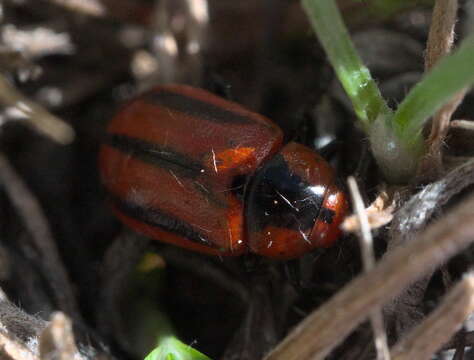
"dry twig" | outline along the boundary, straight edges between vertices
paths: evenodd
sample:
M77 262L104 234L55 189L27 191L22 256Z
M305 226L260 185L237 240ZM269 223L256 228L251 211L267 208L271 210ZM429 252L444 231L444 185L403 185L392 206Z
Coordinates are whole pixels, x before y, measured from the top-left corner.
M470 120L454 120L450 122L450 127L457 128L461 128L466 130L473 131L474 129L474 121Z
M368 218L362 198L359 191L357 183L354 177L348 177L348 184L353 204L360 226L360 230L359 243L361 248L364 271L367 273L371 271L375 264L375 258L373 250L373 239ZM389 360L390 356L387 343L387 336L385 331L382 312L380 307L375 307L370 316L373 331L375 339L375 346L377 353L377 360Z
M27 30L18 28L13 25L7 25L1 29L1 37L2 41L7 48L19 51L28 59L35 59L49 55L56 54L70 55L70 54L74 53L75 48L68 33L58 32L46 27L35 27L37 28Z
M55 141L61 144L68 144L72 142L74 138L74 131L71 126L66 123L62 120L53 115L37 103L33 102L24 96L10 84L4 76L0 74L0 103L14 110L14 111L19 118L23 118L36 129L41 133L46 135Z
M2 358L12 359L17 360L39 360L39 358L35 355L28 349L16 339L12 336L7 334L2 330L0 330L0 354L3 354Z
M389 240L388 245L389 249L396 247L408 241L415 236L416 232L424 228L432 218L435 212L448 202L451 198L474 183L474 159L463 164L452 170L441 179L426 186L420 191L411 197L395 214L390 227Z
M321 360L373 311L374 307L382 305L408 285L448 259L455 254L465 248L474 241L474 228L471 224L474 220L474 196L471 196L437 222L431 225L413 241L395 249L389 253L376 265L372 271L358 276L326 303L310 315L291 332L265 359L270 360L303 360L307 359Z
M90 345L90 337L87 344L82 344L80 353L75 344L71 321L62 313L54 313L51 317L51 322L49 323L41 319L26 313L8 301L0 288L0 359L6 358L16 360L35 360L39 359L43 360L80 359L109 359L108 355L102 348L96 349Z
M432 68L440 59L450 52L454 38L454 29L458 7L458 0L437 0L434 6L432 16L432 21L428 38L425 62L425 69L428 70Z
M48 0L55 4L66 8L69 10L77 12L83 14L91 16L96 16L98 17L106 15L106 10L99 0Z
M373 202L365 209L364 213L367 218L370 229L377 229L389 223L393 218L393 212L395 209L395 203L394 199L390 199L386 191L382 191ZM346 217L340 227L346 232L357 232L361 230L360 220L357 213Z
M452 170L438 181L430 184L409 199L395 214L389 230L388 243L388 251L414 239L432 218L434 214L454 196L469 186L474 183L474 159ZM425 276L419 279L383 308L387 316L386 320L388 328L394 330L393 336L399 336L421 319L423 315L419 309L424 293L432 274L428 272Z
M44 272L44 276L48 279L55 296L59 308L63 310L79 321L81 318L75 296L69 278L62 262L52 235L47 221L39 203L10 164L4 155L0 153L0 182L5 189L13 205L17 210L30 234L35 246L40 254L40 261Z
M72 331L72 325L71 320L63 313L57 312L52 314L50 323L48 325L43 331L40 336L39 349L41 360L66 360L73 359L78 352L75 342L74 335Z
M12 335L13 336L24 344L28 343L31 344L33 339L38 337L47 324L45 321L33 316L29 315L13 304L6 298L3 293L0 300L0 327L8 336Z
M2 290L0 288L0 358L8 358L16 360L34 360L38 359L34 348L32 339L37 338L38 334L45 328L46 322L29 315L9 302Z
M31 59L27 59L25 55L20 51L5 47L0 46L0 67L4 72L11 73L16 73L21 81L25 81L29 79L36 79L40 76L42 71L40 66L36 65Z
M407 334L404 338L393 347L391 353L393 360L427 360L431 359L433 354L460 328L465 320L474 310L474 275L469 273L449 292L437 309L418 326Z
M153 54L157 62L157 71L153 74L149 74L147 78L142 81L145 87L153 84L167 82L178 82L186 80L186 83L195 84L199 84L202 76L202 49L204 45L209 18L207 0L165 0L156 2L156 5L153 16L153 29L154 31L152 45ZM184 25L181 30L172 25L175 19L183 16Z

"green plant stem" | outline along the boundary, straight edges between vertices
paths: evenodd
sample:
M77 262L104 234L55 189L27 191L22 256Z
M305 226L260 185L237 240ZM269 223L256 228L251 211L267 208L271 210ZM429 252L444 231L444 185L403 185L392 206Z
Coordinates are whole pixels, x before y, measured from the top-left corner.
M471 86L474 82L474 34L466 38L456 51L440 60L408 94L398 108L393 117L380 117L372 125L369 132L369 137L374 157L388 180L395 183L401 183L410 181L416 173L421 159L425 152L424 140L422 134L422 130L428 119L433 115L456 94L463 89Z
M363 64L357 53L344 24L337 6L333 0L302 0L302 4L321 43L324 48L335 71L346 92L353 104L355 111L363 126L367 130L372 122L382 113L387 114L391 112L381 95L376 83L372 78L368 69Z
M427 120L433 115L458 92L463 89L470 86L474 83L474 34L465 39L456 51L440 60L434 68L429 72L423 78L408 94L398 108L392 120L395 135L399 138L408 146L414 146L416 141L419 141L422 129Z

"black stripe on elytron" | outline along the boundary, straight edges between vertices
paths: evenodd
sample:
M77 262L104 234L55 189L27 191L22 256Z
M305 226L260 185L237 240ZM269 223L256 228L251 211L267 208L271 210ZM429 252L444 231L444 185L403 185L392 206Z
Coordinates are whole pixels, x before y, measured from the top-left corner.
M335 215L335 211L332 210L322 206L319 215L319 219L328 224L331 224Z
M257 123L254 119L212 104L181 94L164 90L150 92L144 95L143 99L148 102L166 107L183 113L190 116L198 118L202 118L208 121L217 123L246 124ZM258 124L262 124L259 121Z
M189 158L168 148L162 147L158 145L124 135L110 133L105 136L104 143L124 153L150 164L160 168L172 171L175 175L185 177L195 181L192 182L194 189L204 196L212 203L221 208L226 208L228 204L213 193L212 188L208 189L205 184L196 180L199 176L203 174L202 169L205 169L200 163Z
M122 152L130 155L152 165L162 168L174 171L185 177L194 178L198 177L204 167L199 162L195 161L184 155L176 152L168 148L149 142L140 139L134 138L124 135L110 133L105 136L104 143Z
M202 234L187 223L175 217L165 213L156 208L144 208L144 207L132 202L124 200L116 196L111 195L111 200L115 208L127 216L150 226L159 228L161 230L169 232L184 238L194 243L212 248L218 248L217 246L208 240Z

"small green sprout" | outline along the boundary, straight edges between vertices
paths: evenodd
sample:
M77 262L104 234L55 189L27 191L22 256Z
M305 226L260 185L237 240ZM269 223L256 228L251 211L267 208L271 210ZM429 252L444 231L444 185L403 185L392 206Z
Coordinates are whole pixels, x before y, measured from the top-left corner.
M183 343L176 338L171 336L160 339L159 346L154 349L150 354L146 356L144 360L211 360L211 359L193 348Z

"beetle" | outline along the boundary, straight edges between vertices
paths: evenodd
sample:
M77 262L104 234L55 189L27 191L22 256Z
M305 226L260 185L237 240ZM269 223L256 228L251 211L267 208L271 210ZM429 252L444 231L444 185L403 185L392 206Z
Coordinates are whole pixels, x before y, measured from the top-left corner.
M272 120L204 90L185 85L160 85L126 103L109 123L99 154L99 165L102 181L109 195L113 211L120 220L131 228L152 238L203 253L215 255L239 255L248 251L271 258L284 259L296 258L318 247L329 247L340 235L339 226L347 210L346 196L337 183L334 171L322 157L306 146L293 142L283 145L283 132Z

